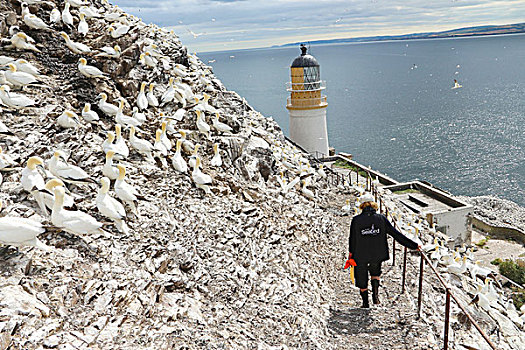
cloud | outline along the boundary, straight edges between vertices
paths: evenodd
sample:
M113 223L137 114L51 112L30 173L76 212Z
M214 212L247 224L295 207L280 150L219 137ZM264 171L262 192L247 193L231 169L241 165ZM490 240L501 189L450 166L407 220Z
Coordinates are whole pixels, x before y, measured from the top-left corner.
M168 1L164 0L113 0L124 10L140 17L147 23L153 23L174 29L188 48L199 51L235 49L250 47L278 45L291 41L314 40L326 38L400 34L451 29L465 26L524 22L525 2L521 0L380 0L319 0L315 1L295 0L185 0ZM187 30L197 33L207 33L195 39Z

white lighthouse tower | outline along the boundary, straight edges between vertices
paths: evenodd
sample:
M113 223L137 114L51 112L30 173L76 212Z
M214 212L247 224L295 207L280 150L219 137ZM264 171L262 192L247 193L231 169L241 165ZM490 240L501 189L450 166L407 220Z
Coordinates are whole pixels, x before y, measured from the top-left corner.
M294 59L291 65L291 82L287 84L287 89L291 94L287 101L287 108L289 111L289 118L290 138L295 142L303 147L309 152L314 154L318 157L324 157L329 155L329 148L326 121L327 98L321 93L325 88L325 82L320 80L320 68L319 64L315 58L307 53L307 48L301 44L301 55Z

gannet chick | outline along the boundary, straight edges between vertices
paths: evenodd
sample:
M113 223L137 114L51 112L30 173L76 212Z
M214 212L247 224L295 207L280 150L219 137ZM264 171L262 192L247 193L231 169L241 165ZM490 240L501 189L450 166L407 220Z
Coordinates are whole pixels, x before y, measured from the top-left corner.
M123 202L129 206L135 214L138 214L137 207L136 203L139 195L138 191L131 185L125 182L124 178L126 173L125 167L122 165L116 165L119 171L119 175L116 181L115 180L114 188L116 196Z
M89 182L94 182L89 177L89 176L84 170L77 166L73 165L67 163L65 153L61 151L55 151L53 155L48 164L49 170L53 175L66 182L78 184L83 184Z
M222 166L222 160L220 154L219 148L218 147L218 143L213 144L214 156L212 159L210 163L213 166L218 167Z
M106 154L106 160L102 170L103 175L107 177L112 180L116 180L118 177L119 173L118 168L116 168L113 164L113 157L115 154L115 152L110 150Z
M74 128L80 126L80 123L78 115L74 112L69 110L66 110L57 118L57 122L61 127L66 128Z
M78 33L84 36L86 36L89 31L89 27L85 19L85 14L81 13L79 15L80 18L77 31L78 31Z
M117 59L120 58L121 53L121 49L119 45L115 45L112 49L112 47L103 47L99 50L103 51L94 56L96 57L106 57L113 58Z
M86 54L91 52L91 50L87 45L80 43L71 41L68 35L64 32L60 32L59 34L63 37L66 43L66 46L73 52L77 54Z
M161 141L164 145L168 151L172 149L172 144L168 137L167 136L166 128L167 126L167 122L165 121L164 120L161 124Z
M206 194L211 194L211 191L209 187L212 183L212 179L209 175L202 173L200 169L201 164L201 160L198 156L196 159L195 167L194 167L191 175L193 180L198 188L200 188L204 190Z
M106 177L102 177L101 182L101 187L98 192L96 199L96 204L98 209L101 214L107 217L112 220L115 224L118 230L126 234L130 232L124 220L126 216L125 208L122 204L115 199L111 197L108 193L110 186L110 180Z
M116 139L115 138L114 150L116 154L121 156L121 158L127 158L129 155L129 149L124 140L121 134L121 125L116 123L115 127Z
M52 23L56 23L60 21L61 19L61 15L60 11L56 8L53 8L50 14L50 22Z
M196 144L190 156L189 162L189 166L192 168L194 168L196 163L196 159L198 156L198 151L201 145L200 144ZM202 164L201 165L202 167Z
M200 110L196 110L197 118L196 125L199 131L204 134L208 139L210 135L210 133L209 135L210 129L210 127L206 122L202 115L202 113Z
M149 141L141 139L135 136L136 131L134 126L130 126L130 132L129 139L131 146L141 154L145 155L146 156L148 160L153 160L152 151L153 153L154 147Z
M130 26L128 25L122 25L114 24L116 25L111 25L108 30L111 36L111 37L116 39L121 37L129 32Z
M140 110L144 110L147 109L148 105L148 101L145 92L146 83L144 82L141 83L140 91L137 97L137 105Z
M154 94L153 91L155 84L153 83L152 82L149 86L149 91L147 94L147 100L149 105L153 107L158 107L159 105L158 99L157 98Z
M25 72L18 72L15 63L8 63L9 70L5 73L5 77L14 87L22 87L34 83L38 81L33 75Z
M153 69L156 68L158 62L157 61L154 57L151 56L150 52L146 52L142 54L141 54L139 58L139 62L143 65L145 65L148 67Z
M54 189L55 200L51 215L51 221L54 226L61 228L65 231L76 235L80 235L98 232L101 232L102 223L100 223L94 218L88 214L80 211L74 211L64 210L64 199L65 191L62 186L56 186Z
M106 114L108 116L115 116L117 113L119 108L116 106L107 102L107 94L105 93L100 93L97 98L99 98L98 106L100 110Z
M168 153L168 151L161 139L162 130L156 130L156 136L154 146L153 144L155 154L159 155L159 154L165 157Z
M144 113L140 112L138 108L137 107L133 107L132 114L132 118L136 119L140 124L143 124L146 120L146 116Z
M42 224L33 220L25 218L4 216L0 218L0 243L7 245L18 247L29 246L35 247L47 251L51 249L51 248L40 241L37 237L40 234L46 231ZM2 203L0 200L0 208L2 207Z
M72 26L74 25L73 18L73 17L70 12L70 4L66 2L63 10L61 14L61 18L63 23L67 25Z
M124 103L124 99L120 97L119 102L119 106L115 117L115 121L119 124L126 126L133 126L137 127L141 125L141 123L136 119L129 116L124 115L123 113Z
M181 154L181 150L182 140L178 139L176 143L176 151L173 157L172 158L172 163L175 169L176 170L182 173L186 173L188 168L187 165L186 161L184 159Z
M20 109L32 106L35 104L35 101L29 98L24 95L13 93L11 93L8 85L2 85L0 88L0 99L2 103L9 107L11 107L16 109Z
M32 194L43 213L47 216L47 211L41 194L39 191L43 189L45 185L44 179L38 170L37 166L43 167L44 161L39 157L35 156L29 158L27 162L26 166L23 170L21 175L21 183L24 190Z
M0 171L7 171L12 170L13 166L17 165L16 164L12 157L8 154L4 153L2 147L0 147Z
M14 63L16 66L17 71L27 73L37 77L40 75L39 69L24 59L17 59Z
M34 40L26 34L22 32L18 32L11 37L11 44L15 49L20 50L30 50L36 52L42 52L32 43L36 42Z
M220 132L227 132L231 133L232 132L232 128L228 125L219 121L219 113L215 113L215 117L213 120L212 124L215 129Z
M78 62L78 68L80 72L80 73L89 78L107 78L107 75L96 67L95 66L87 65L87 60L84 58L80 58Z
M81 114L82 118L88 122L93 123L97 123L95 122L99 121L99 117L97 113L95 111L91 110L91 104L89 103L85 103L85 105L83 109Z

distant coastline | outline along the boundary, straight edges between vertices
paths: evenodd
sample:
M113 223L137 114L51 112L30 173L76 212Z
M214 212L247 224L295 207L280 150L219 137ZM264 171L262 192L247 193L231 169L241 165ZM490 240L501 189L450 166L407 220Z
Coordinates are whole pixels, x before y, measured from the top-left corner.
M468 27L438 32L416 33L392 36L382 36L362 37L350 38L332 39L308 41L309 44L328 44L345 43L360 42L383 41L401 40L422 39L434 39L451 38L495 35L525 33L525 23L516 23L518 24L496 25L479 26L473 27ZM305 43L304 41L302 42L297 42L271 46L272 48L296 46L301 43Z

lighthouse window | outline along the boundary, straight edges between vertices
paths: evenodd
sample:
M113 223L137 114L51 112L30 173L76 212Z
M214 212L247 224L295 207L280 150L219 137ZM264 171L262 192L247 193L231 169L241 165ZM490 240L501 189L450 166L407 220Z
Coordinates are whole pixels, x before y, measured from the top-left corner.
M312 66L308 67L304 67L303 70L304 74L305 90L316 90L320 88L320 83L319 85L320 77L320 71L319 66Z

